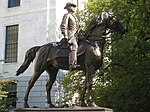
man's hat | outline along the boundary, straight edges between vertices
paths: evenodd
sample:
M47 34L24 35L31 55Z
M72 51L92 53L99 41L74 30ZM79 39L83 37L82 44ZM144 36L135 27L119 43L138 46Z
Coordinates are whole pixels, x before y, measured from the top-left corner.
M70 6L75 7L76 7L76 5L70 2L66 3L66 6L63 8L66 9Z

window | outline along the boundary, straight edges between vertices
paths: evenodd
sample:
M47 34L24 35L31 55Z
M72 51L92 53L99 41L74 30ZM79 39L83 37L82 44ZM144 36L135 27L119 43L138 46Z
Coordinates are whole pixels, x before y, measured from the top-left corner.
M6 39L5 54L5 61L6 63L17 62L18 47L18 25L12 25L10 26L6 26Z
M20 0L8 0L8 8L20 6Z

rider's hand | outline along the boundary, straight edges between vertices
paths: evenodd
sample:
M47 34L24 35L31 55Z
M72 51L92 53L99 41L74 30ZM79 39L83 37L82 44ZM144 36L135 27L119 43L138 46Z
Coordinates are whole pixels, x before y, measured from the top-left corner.
M68 43L68 39L67 38L63 38L63 41L66 43Z
M65 39L68 40L68 36L64 36Z

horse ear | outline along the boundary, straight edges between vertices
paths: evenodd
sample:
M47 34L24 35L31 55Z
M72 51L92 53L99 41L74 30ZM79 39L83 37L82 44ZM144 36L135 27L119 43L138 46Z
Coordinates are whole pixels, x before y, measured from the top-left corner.
M112 8L108 10L108 12L109 14L113 14L113 8Z

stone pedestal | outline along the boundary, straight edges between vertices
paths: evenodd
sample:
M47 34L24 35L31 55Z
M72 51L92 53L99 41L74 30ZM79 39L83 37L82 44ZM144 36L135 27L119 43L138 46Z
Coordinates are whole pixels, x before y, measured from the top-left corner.
M72 107L68 108L24 108L16 109L15 112L113 112L113 110L108 108L96 107L77 107L71 108Z

